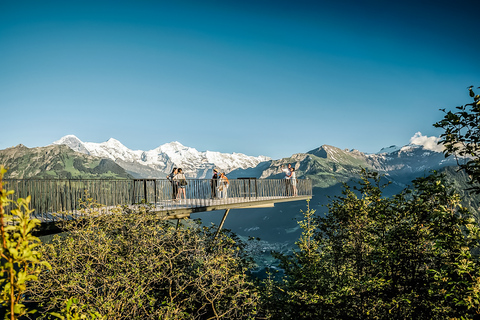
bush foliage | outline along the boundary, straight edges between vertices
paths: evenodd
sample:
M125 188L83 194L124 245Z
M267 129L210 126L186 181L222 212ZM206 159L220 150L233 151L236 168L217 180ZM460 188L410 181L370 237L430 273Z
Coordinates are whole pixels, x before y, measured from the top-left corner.
M304 220L299 223L304 232L297 244L299 248L291 255L276 254L285 273L284 282L267 281L265 295L269 300L266 306L267 312L274 319L469 319L479 316L480 271L478 263L479 229L467 209L459 206L459 196L444 184L443 177L435 173L427 177L414 180L412 187L391 198L382 197L382 188L378 173L364 172L357 188L345 184L342 196L336 197L329 205L329 213L324 217L316 217L313 210L304 211Z
M34 313L36 310L28 310L24 304L25 296L25 292L28 284L35 280L42 270L50 267L47 261L43 260L41 253L36 249L40 244L40 240L32 234L33 229L40 224L40 220L31 218L31 214L34 210L29 207L30 197L25 199L19 198L15 201L9 198L13 195L14 191L3 188L3 177L6 171L4 167L0 165L0 240L1 244L0 283L0 303L5 311L5 319L17 319L29 313ZM8 206L13 206L9 213L5 212Z
M126 214L119 209L115 212L67 223L68 233L62 236L55 236L52 242L42 247L42 253L52 266L52 270L41 274L29 292L45 311L60 310L65 300L72 297L91 312L96 311L105 319L245 319L255 317L258 300L257 290L247 273L252 263L243 250L244 246L234 235L225 233L214 239L214 229L207 227L201 227L199 223L192 221L175 225L160 219L148 210Z
M434 124L435 127L445 130L440 136L440 143L445 147L444 152L446 157L452 155L456 157L459 167L469 175L471 185L470 190L478 194L480 193L480 127L479 123L480 119L480 95L475 93L472 86L468 87L469 95L473 101L464 105L456 107L456 112L441 110L445 114L442 120Z

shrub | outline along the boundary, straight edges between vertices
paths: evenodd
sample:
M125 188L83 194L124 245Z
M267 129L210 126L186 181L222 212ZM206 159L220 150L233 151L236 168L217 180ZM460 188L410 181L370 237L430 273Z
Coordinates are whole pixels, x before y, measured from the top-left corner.
M234 235L223 232L214 240L214 230L210 227L201 227L198 222L189 220L175 225L144 209L139 212L126 213L119 209L107 215L93 215L89 218L65 223L68 233L55 236L52 242L42 246L42 252L52 266L52 270L42 274L29 292L45 311L60 310L64 301L71 297L81 304L97 312L106 319L245 319L254 317L258 298L255 286L246 273L253 263L245 253L243 244Z
M314 217L311 209L304 212L304 220L299 223L304 231L296 249L291 255L277 254L285 271L283 282L266 281L265 293L267 314L276 319L455 319L471 319L480 315L480 273L478 252L479 246L479 228L468 211L459 205L460 197L446 185L442 175L434 174L414 180L412 187L391 198L382 197L382 188L378 174L364 171L358 186L353 188L345 184L343 193L328 205L329 213L324 217Z
M35 310L28 310L24 303L27 286L31 282L36 280L41 271L46 268L50 268L48 262L42 260L42 254L36 249L40 244L40 240L32 234L33 229L41 223L38 219L31 219L30 214L35 210L29 209L30 197L24 198L19 198L15 201L9 198L15 191L3 189L3 176L7 170L2 166L0 166L0 230L1 252L0 277L0 303L6 310L5 319L16 319L29 313L35 313ZM13 204L16 207L7 214L5 208Z

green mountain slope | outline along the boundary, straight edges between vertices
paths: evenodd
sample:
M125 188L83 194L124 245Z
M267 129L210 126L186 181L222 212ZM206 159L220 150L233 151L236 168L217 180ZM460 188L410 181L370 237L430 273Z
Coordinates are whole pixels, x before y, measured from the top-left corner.
M349 180L353 177L358 177L361 167L371 169L372 167L362 153L353 151L347 151L331 146L326 145L306 153L300 153L287 158L271 161L268 168L264 168L259 178L275 178L280 179L284 177L281 166L285 166L289 163L296 168L297 177L302 179L307 178L313 181L313 187L327 188Z
M19 179L26 178L75 179L104 178L132 178L126 171L110 159L103 159L76 152L64 145L52 145L44 147L32 148L28 148L22 145L0 150L0 163L9 169L4 178L15 178Z
M355 177L358 177L362 167L370 169L372 168L363 155L345 151L331 146L322 146L321 148L308 152L308 160L301 163L299 172L303 172L303 176L299 175L301 177L307 178L312 180L315 187L325 188L330 187L342 182L345 182Z

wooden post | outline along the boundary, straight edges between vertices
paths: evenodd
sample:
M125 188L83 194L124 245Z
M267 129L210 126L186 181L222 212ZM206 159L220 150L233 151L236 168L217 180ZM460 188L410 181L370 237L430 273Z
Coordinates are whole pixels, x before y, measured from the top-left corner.
M223 217L221 222L215 235L214 239L216 239L223 226L224 223L230 210L231 209L226 209L226 210Z

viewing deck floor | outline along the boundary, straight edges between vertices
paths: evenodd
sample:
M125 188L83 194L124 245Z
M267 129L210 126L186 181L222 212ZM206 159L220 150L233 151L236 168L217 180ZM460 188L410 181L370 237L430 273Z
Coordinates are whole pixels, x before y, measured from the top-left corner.
M220 210L256 208L263 208L274 207L275 203L306 200L311 199L311 196L289 196L275 197L271 196L267 197L245 198L240 197L223 199L194 199L170 200L159 201L155 203L127 205L123 207L137 212L141 206L145 206L149 212L154 212L161 215L163 219L175 219L188 218L192 213L196 213ZM88 214L81 210L75 210L57 213L42 213L38 214L34 213L32 216L37 218L42 222L53 222L66 217L81 217ZM95 210L101 214L107 214L117 206L103 206Z

